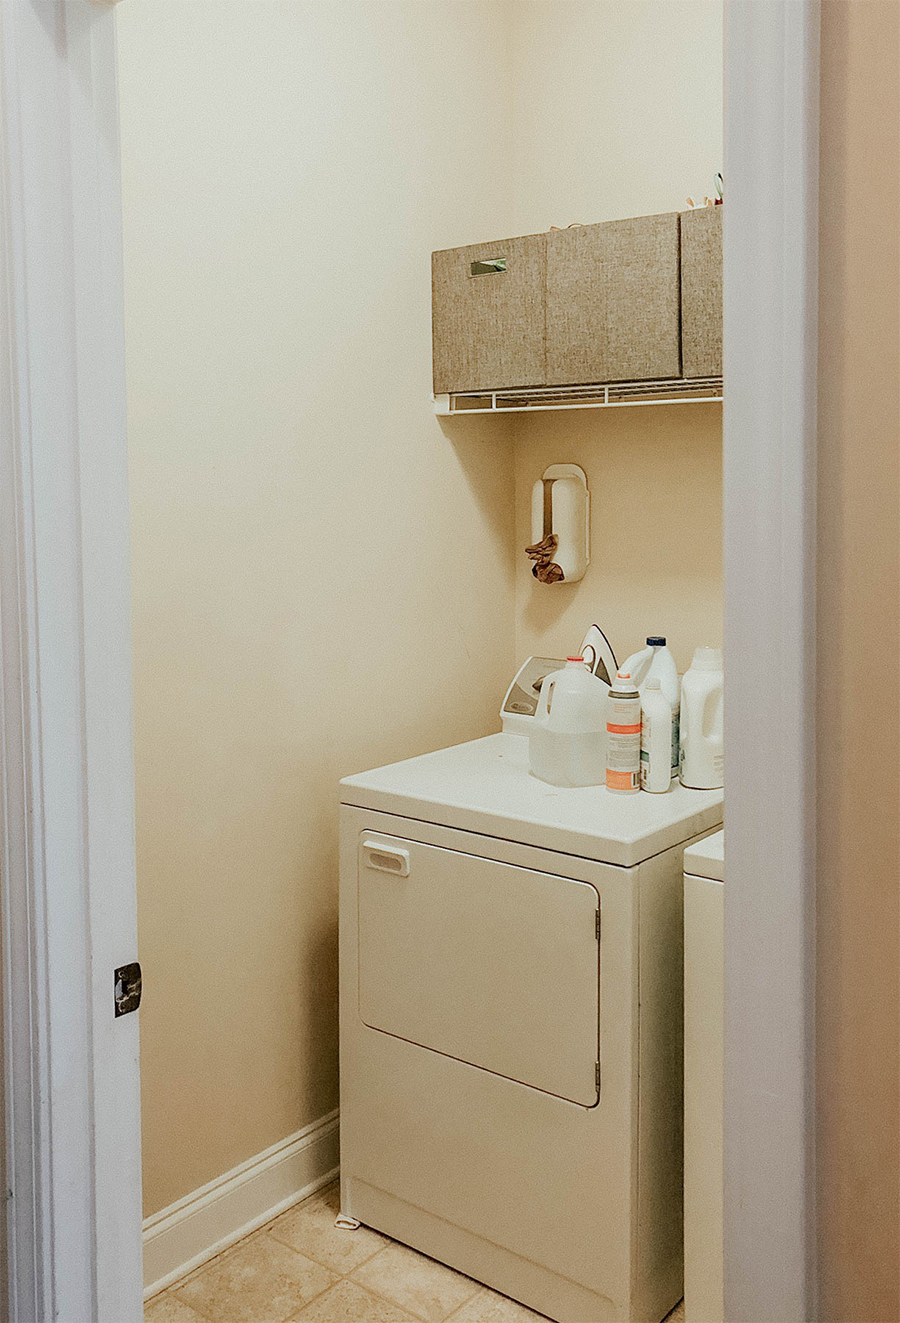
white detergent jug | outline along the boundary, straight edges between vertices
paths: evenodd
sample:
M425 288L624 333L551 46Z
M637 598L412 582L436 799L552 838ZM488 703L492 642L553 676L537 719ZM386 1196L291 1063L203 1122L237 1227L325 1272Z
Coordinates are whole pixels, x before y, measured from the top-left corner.
M622 671L632 675L642 699L648 680L658 678L662 692L670 704L672 716L671 760L671 778L676 777L679 772L680 728L680 688L677 666L673 655L666 645L666 638L662 636L649 636L646 641L648 646L627 659L622 666Z
M680 779L684 786L700 789L721 788L724 784L724 682L722 652L719 648L701 647L695 651L691 666L682 680L680 723L681 730Z
M606 705L608 686L586 669L582 658L568 658L565 669L547 675L542 684L538 708L532 724L529 740L531 770L535 776L551 784L563 787L574 787L603 784L606 774Z

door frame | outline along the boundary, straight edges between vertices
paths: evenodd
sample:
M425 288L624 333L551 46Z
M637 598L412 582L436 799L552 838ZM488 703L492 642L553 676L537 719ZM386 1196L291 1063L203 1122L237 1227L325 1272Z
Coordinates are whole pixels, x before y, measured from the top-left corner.
M142 1316L138 1016L113 1018L112 971L136 953L129 553L115 31L113 11L85 0L0 0L0 178L5 295L0 307L0 761L3 850L2 934L10 1318L13 1323L88 1317L99 1323L138 1323ZM730 1323L816 1319L814 1161L815 489L819 0L726 0L725 402L724 406L726 725L729 751L728 882L726 893L726 1316Z
M129 521L125 441L125 387L115 23L113 11L79 0L0 0L0 179L4 299L0 300L0 503L0 811L2 815L4 1072L6 1121L9 1312L11 1323L90 1319L102 1323L138 1323L141 1317L141 1197L138 1016L114 1014L114 969L137 959L131 683Z
M815 1063L816 658L816 439L818 254L819 0L725 0L725 149L724 504L727 800L727 884L725 894L725 1292L728 1323L788 1323L817 1318L815 1168Z

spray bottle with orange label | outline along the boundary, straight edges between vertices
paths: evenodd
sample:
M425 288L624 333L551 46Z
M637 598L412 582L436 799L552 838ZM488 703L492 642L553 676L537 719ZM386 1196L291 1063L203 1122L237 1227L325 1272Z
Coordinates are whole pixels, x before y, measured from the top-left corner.
M618 793L637 793L640 789L641 715L641 697L630 673L619 671L609 693L607 711L607 753L606 790Z

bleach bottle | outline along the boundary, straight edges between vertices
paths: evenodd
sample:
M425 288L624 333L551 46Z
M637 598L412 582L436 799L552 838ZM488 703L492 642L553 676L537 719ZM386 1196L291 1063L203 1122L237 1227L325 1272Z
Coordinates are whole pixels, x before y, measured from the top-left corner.
M669 702L672 714L671 759L671 779L679 774L680 729L680 705L678 672L674 657L666 645L666 638L662 636L649 636L646 641L647 646L631 656L623 663L622 670L630 673L642 697L647 681L652 678L659 680L661 691Z
M652 676L645 681L641 698L641 789L651 793L666 793L671 785L671 741L672 713L670 703L661 690L660 680Z
M682 695L682 735L680 780L684 786L699 789L721 788L724 784L724 718L723 703L724 685L722 651L718 648L700 647L695 652L691 666L684 676Z

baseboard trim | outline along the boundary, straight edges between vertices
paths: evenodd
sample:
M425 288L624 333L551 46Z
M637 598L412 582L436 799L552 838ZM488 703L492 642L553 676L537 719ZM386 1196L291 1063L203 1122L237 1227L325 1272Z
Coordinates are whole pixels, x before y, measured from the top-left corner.
M145 1299L152 1297L337 1176L339 1159L339 1115L336 1110L146 1219L143 1225Z

